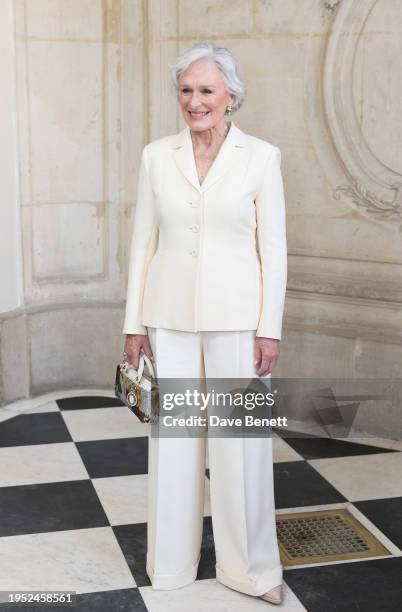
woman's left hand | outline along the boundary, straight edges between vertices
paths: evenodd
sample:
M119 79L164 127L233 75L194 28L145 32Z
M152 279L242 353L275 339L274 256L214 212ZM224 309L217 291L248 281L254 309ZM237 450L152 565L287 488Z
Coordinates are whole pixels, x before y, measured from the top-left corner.
M279 355L279 345L280 341L278 339L274 339L262 337L255 337L255 365L258 367L256 372L258 376L265 376L272 372L272 371L276 365Z

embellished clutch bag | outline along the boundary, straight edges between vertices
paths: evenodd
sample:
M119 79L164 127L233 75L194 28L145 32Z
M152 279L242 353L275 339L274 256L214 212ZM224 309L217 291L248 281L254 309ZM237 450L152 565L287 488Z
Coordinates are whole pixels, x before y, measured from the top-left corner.
M116 371L115 386L115 395L119 399L138 417L141 422L148 423L158 422L159 412L159 390L152 363L145 353L140 353L138 370L125 360L118 364Z

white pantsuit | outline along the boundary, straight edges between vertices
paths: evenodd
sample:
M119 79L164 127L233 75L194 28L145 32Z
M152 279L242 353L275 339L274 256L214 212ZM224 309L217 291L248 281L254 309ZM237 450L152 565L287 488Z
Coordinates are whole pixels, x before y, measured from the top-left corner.
M198 178L190 130L188 126L178 133L155 140L143 148L139 172L136 209L130 250L126 308L122 334L148 334L156 363L157 376L161 378L213 378L256 378L254 362L255 336L281 340L287 275L286 216L279 147L244 132L231 121L230 129L202 184ZM216 552L216 578L227 586L254 596L264 594L283 581L276 534L273 486L272 439L268 436L264 438L208 438L212 519ZM151 436L149 442L149 496L147 572L155 589L174 589L195 581L201 548L206 449L206 438L172 438Z
M208 443L212 521L216 555L216 573L218 581L229 587L254 596L261 595L282 582L282 566L280 561L276 532L273 482L272 437L253 438L209 437ZM190 584L195 580L200 556L203 521L205 466L207 441L204 437L182 438L149 437L148 531L147 572L155 589L174 589ZM149 327L148 331L158 378L256 378L254 362L255 330L190 332Z

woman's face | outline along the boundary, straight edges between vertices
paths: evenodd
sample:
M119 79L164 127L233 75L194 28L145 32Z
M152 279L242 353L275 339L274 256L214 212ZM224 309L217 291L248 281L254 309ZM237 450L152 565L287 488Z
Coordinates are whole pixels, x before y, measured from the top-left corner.
M210 129L221 124L224 120L225 112L228 105L233 103L233 98L225 88L223 77L222 73L213 61L200 59L192 63L181 75L179 81L179 102L184 119L191 129L195 131L201 131Z

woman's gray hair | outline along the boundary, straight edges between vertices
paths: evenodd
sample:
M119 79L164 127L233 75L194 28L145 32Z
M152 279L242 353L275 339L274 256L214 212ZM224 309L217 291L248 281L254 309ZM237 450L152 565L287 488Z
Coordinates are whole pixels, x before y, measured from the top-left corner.
M169 66L172 76L174 85L178 93L179 89L179 80L181 75L188 67L192 63L200 59L214 61L223 74L224 81L226 89L235 98L232 107L232 112L237 111L243 103L246 92L246 88L244 84L238 76L238 64L236 60L228 49L217 45L211 42L201 42L195 44L178 57L174 63Z

